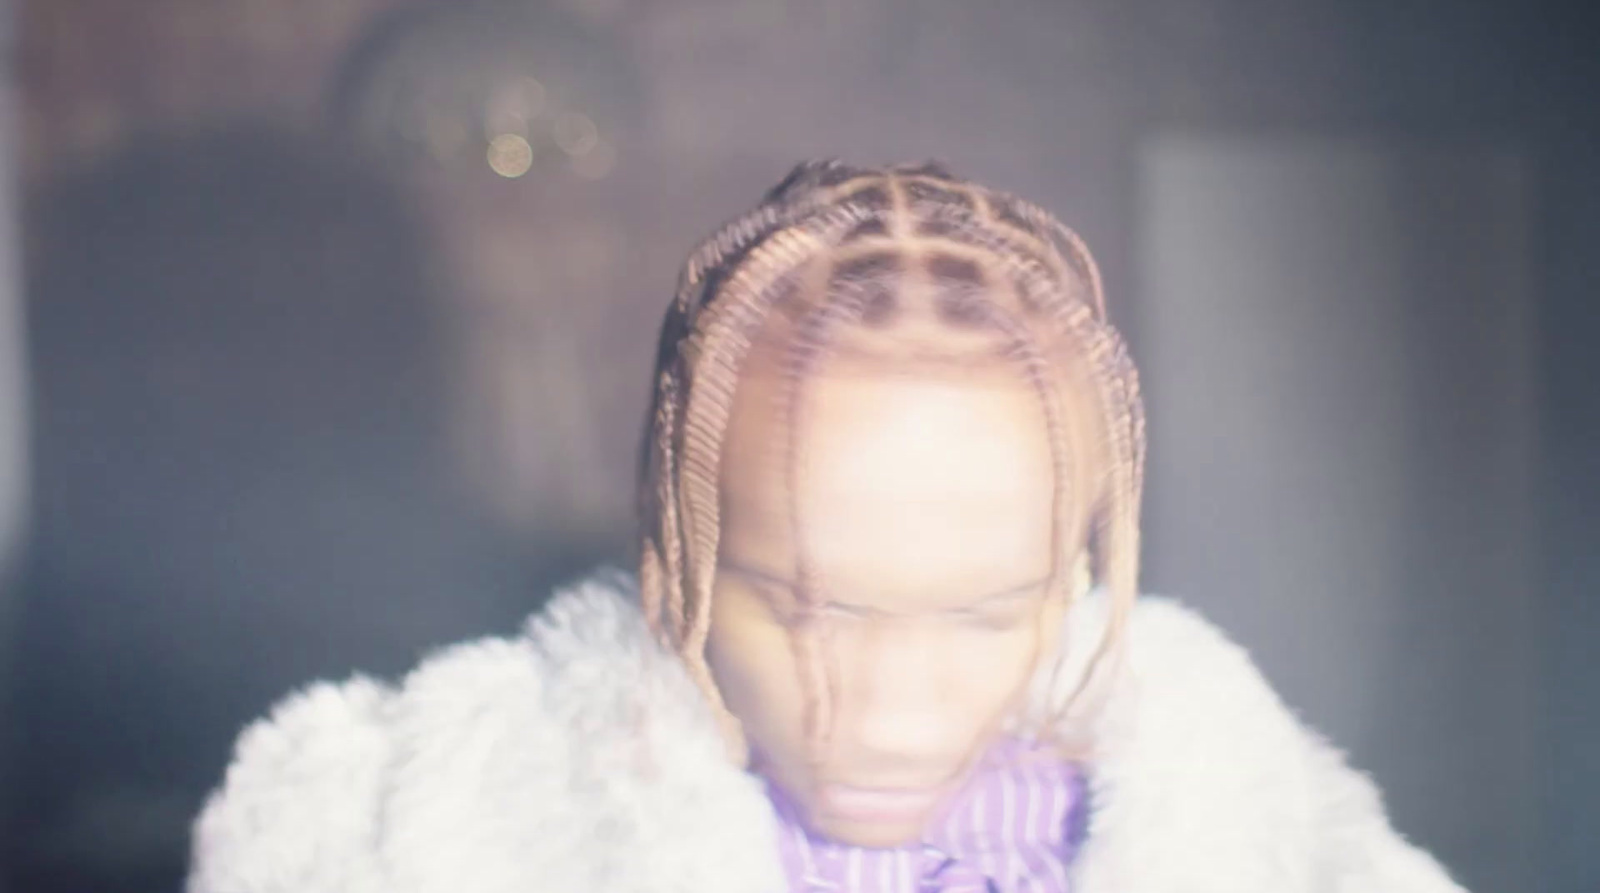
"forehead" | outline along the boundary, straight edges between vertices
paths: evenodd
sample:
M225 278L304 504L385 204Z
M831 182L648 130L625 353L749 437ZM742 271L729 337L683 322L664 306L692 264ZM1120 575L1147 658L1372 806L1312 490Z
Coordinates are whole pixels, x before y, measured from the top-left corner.
M722 466L723 554L783 579L795 579L800 552L828 590L903 608L982 594L1037 579L1048 570L1052 541L1053 452L1039 394L1015 370L996 365L946 374L907 375L842 360L826 361L799 382L801 399L792 406L784 376L768 368L753 369L740 383L724 446Z

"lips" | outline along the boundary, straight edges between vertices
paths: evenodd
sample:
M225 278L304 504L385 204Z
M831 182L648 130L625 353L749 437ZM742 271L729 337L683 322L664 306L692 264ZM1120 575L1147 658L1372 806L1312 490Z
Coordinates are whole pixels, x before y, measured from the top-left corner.
M843 785L828 785L819 791L819 806L830 816L848 821L884 823L914 820L930 811L938 802L944 792L943 787L923 789L894 789L859 787Z

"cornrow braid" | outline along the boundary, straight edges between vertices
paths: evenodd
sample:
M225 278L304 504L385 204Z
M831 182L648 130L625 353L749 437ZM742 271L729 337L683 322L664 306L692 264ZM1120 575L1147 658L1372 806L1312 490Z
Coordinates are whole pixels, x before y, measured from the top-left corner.
M715 686L705 653L720 532L719 477L722 447L742 369L759 335L779 316L792 325L784 359L791 488L805 377L845 331L901 358L895 331L903 318L934 319L951 344L986 344L994 356L1018 367L1043 408L1054 465L1052 591L1061 591L1078 555L1088 549L1091 576L1112 595L1111 621L1089 668L1060 709L1074 705L1113 659L1138 588L1139 514L1145 447L1144 418L1137 373L1120 336L1108 322L1100 273L1083 240L1047 212L1016 197L958 179L934 162L864 169L832 160L800 164L754 210L728 223L691 253L661 329L652 405L640 460L640 589L644 612L661 643L677 653L716 711L740 760L745 756L742 736ZM792 639L807 695L806 727L816 753L829 734L823 705L836 695L825 624L805 624ZM1100 443L1067 419L1057 362L1075 363L1092 397ZM798 569L802 610L816 606L815 592L824 587L802 552ZM908 306L905 284L912 275L931 286L928 306ZM1088 469L1083 456L1103 456L1105 469Z

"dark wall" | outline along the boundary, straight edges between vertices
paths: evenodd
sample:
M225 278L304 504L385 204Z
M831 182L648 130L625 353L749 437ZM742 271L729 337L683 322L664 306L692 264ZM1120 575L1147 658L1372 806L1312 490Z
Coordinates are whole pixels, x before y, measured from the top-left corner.
M89 174L53 185L32 198L29 217L34 479L33 535L21 578L18 803L25 888L52 872L51 888L108 883L97 864L117 867L121 885L173 875L186 819L222 770L236 730L293 685L361 670L396 675L432 644L514 627L544 586L536 556L517 550L448 485L435 281L428 231L392 184L324 145L269 131L233 128L132 143Z
M1600 256L1594 248L1600 236L1600 169L1594 148L1600 144L1600 118L1591 99L1600 72L1591 53L1566 55L1554 88L1570 105L1549 130L1540 251L1542 282L1542 376L1545 399L1540 433L1543 443L1542 498L1545 562L1541 579L1548 607L1546 634L1547 733L1550 744L1543 776L1549 890L1574 891L1600 889L1600 859L1594 848L1600 837L1600 691L1600 531L1600 301ZM1572 48L1578 38L1568 35L1551 43ZM1572 65L1580 57L1588 64Z

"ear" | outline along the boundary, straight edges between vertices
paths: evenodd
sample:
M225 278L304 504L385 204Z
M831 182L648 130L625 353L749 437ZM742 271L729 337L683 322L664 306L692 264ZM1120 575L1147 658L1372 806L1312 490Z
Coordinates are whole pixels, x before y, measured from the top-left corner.
M747 739L741 723L732 713L721 707L719 698L720 724L728 749L730 760L733 764L742 768L749 768L750 752Z
M1095 583L1089 549L1085 547L1080 549L1077 556L1074 560L1069 576L1070 580L1069 587L1070 598L1069 605L1079 603L1091 590Z
M727 748L730 760L737 766L748 768L750 760L750 751L747 738L741 720L728 709L716 683L710 663L710 644L708 640L706 653L684 655L684 664L705 695ZM714 627L710 636L716 636Z
M1089 544L1086 544L1079 548L1070 560L1066 571L1055 581L1052 596L1060 596L1068 608L1079 603L1093 588L1096 582L1094 573L1095 563Z

